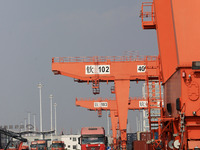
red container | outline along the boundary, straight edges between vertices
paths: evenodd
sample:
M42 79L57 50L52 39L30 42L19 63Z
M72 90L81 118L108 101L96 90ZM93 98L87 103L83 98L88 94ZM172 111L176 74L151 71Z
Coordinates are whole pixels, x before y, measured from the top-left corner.
M146 141L134 141L133 144L134 150L152 150L152 148L151 144L146 144Z
M142 141L146 141L151 140L151 133L149 132L141 132L140 135L140 140Z

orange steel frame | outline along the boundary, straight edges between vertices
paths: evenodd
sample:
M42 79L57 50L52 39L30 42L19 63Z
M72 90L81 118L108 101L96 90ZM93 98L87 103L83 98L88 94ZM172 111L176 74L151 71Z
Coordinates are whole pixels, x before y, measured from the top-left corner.
M200 149L200 96L199 98L200 92L199 88L200 82L200 70L192 68L192 61L200 61L199 53L200 45L200 32L199 28L200 24L200 0L153 0L153 3L143 3L142 7L141 16L145 18L145 14L154 14L153 18L150 18L151 22L146 21L142 18L142 25L143 29L156 29L157 35L160 60L162 70L160 74L162 78L162 82L164 87L164 102L165 106L163 116L158 121L160 126L159 130L160 134L160 139L162 142L162 149L171 149L168 144L171 140L173 144L173 149L187 150L186 149L192 150L196 148ZM145 12L144 9L148 5L152 8L150 12Z
M95 90L94 94L99 93L99 82L114 82L115 86L116 103L117 107L117 111L119 122L119 128L121 135L121 143L122 149L126 149L126 135L127 117L128 113L129 93L130 81L145 81L147 78L144 67L144 69L142 73L141 70L138 73L138 66L144 66L148 61L148 65L153 66L148 72L148 76L152 79L158 79L159 73L158 58L155 56L136 57L132 56L121 56L101 57L95 56L93 57L57 57L52 59L52 70L56 75L58 74L78 79L79 82L93 82L92 86ZM99 74L97 70L99 66L109 66L109 73L105 74ZM88 68L90 69L90 73L86 73ZM91 67L97 67L92 69ZM92 72L94 74L89 74Z

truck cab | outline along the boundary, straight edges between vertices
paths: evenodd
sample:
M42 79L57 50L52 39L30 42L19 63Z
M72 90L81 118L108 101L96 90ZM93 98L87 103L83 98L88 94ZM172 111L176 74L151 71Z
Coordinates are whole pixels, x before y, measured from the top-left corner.
M37 150L47 150L47 141L45 140L38 140L37 143Z
M30 146L31 150L36 150L37 148L37 141L32 141Z
M81 142L79 142L81 145L81 150L104 150L106 149L107 141L105 135L105 131L103 127L85 127L81 129L81 136L79 141Z
M22 145L21 150L29 150L29 146L27 145Z
M65 145L63 141L52 141L51 150L64 150L65 149Z

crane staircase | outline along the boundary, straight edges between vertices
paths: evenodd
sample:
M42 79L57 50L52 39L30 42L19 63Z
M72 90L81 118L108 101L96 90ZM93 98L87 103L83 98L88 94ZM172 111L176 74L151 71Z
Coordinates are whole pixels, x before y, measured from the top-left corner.
M152 66L151 63L151 62L147 57L146 62L146 97L148 101L148 110L149 126L149 130L150 130L152 134L151 137L153 144L154 148L160 148L161 144L161 138L160 140L161 135L159 135L159 129L162 128L161 124L159 123L159 119L163 117L162 116L163 112L162 113L163 104L161 88L161 79L158 75L157 77L151 76L150 77L149 72L151 72L151 69L155 69L156 66L158 68L159 68L159 60L158 62L157 60L158 64L155 66L156 65ZM159 72L156 74L160 74L159 73L160 71L161 70L157 69ZM156 59L158 59L157 57Z

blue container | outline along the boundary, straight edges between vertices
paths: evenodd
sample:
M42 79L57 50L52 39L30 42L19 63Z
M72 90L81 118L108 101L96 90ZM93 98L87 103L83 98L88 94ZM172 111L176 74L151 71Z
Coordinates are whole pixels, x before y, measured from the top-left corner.
M155 140L159 139L158 138L158 132L155 132L154 135Z

